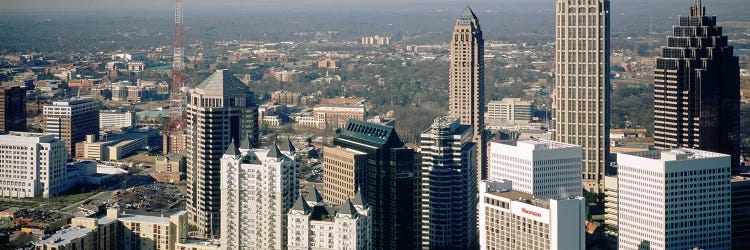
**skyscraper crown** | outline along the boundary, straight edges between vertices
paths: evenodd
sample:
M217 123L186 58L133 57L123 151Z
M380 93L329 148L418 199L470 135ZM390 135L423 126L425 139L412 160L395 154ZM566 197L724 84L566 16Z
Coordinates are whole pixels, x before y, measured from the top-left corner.
M695 2L690 11L690 15L694 17L700 17L705 15L705 6L702 5L701 0L695 0Z

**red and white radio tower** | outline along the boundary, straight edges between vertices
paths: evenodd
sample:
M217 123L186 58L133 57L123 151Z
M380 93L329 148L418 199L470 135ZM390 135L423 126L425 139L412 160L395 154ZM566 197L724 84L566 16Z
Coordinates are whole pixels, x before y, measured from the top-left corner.
M170 89L170 113L166 131L163 142L163 154L176 153L184 148L184 124L183 119L184 115L183 108L183 88L185 85L185 74L183 71L185 67L184 60L183 35L184 28L183 21L183 14L182 10L183 0L176 0L175 11L174 41L173 48L173 59L171 75L172 81Z

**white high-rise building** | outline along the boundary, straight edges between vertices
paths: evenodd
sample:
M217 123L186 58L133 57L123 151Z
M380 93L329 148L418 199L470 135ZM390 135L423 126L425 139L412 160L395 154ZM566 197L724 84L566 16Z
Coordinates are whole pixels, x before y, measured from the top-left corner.
M731 217L731 159L729 155L690 149L675 149L666 151L653 151L631 154L618 154L618 215L619 249L628 250L649 249L653 250L664 249L730 249Z
M318 191L314 189L307 195L312 197L307 200L301 196L297 200L288 215L288 249L293 250L323 249L340 250L365 250L372 249L370 208L365 197L359 190L355 193L354 197L337 206L333 206L321 200Z
M232 141L221 159L221 243L222 249L285 249L287 245L287 215L299 194L299 184L297 167L295 162L281 152L279 148L275 145L269 149L254 150L247 147L236 148Z
M442 116L435 119L434 123L420 135L421 163L421 212L422 242L422 249L465 249L476 248L477 229L476 224L477 189L476 146L472 139L473 129L471 125L462 125L458 117Z
M514 143L498 143L494 142L490 144L490 167L489 180L508 180L512 181L513 190L531 194L537 197L556 199L582 196L582 151L581 146L540 139L536 140L520 141Z
M566 199L554 199L536 198L531 194L511 190L511 182L482 181L479 186L480 192L479 214L480 250L499 249L570 250L585 249L585 226L586 212L585 199L581 197Z
M21 198L34 198L39 197L48 198L64 191L70 187L66 165L68 155L65 146L65 142L50 135L36 133L16 132L0 135L0 197Z
M599 193L603 191L604 170L608 163L609 152L610 106L610 38L609 0L556 0L555 52L555 86L553 98L553 140L583 146L583 184L587 190Z

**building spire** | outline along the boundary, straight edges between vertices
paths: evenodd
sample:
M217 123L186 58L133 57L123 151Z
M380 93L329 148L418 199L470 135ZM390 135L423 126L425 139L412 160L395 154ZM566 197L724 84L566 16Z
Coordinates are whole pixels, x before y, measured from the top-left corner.
M705 15L705 6L703 6L701 0L695 0L694 6L691 7L691 16L696 17L701 17Z

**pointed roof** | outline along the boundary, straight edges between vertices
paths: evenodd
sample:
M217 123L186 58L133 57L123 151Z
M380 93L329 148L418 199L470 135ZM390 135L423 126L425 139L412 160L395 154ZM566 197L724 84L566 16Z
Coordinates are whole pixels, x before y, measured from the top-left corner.
M308 201L312 201L316 203L322 202L323 201L323 197L322 196L314 186L307 192L306 199Z
M281 152L277 144L274 141L274 144L269 150L266 156L270 158L278 159L284 157L284 156Z
M296 148L293 145L289 137L287 137L287 141L281 145L281 149L284 151L291 152L296 152Z
M695 1L694 5L691 8L691 16L696 17L700 17L705 15L705 6L703 6L701 0L695 0Z
M243 83L226 69L221 69L223 70L218 70L197 86L194 88L197 90L202 90L202 92L215 91L220 91L225 94L234 93L245 93L250 91L247 85Z
M362 194L361 189L362 188L358 188L352 200L350 201L355 205L359 205L363 206L367 204L367 202L366 197Z
M242 149L252 149L250 142L250 141L249 137L246 137L242 139L241 140L239 148Z
M253 150L249 150L244 156L242 160L242 163L244 164L248 164L259 165L263 163L258 159L258 158L254 151Z
M471 8L467 5L463 13L459 18L460 20L469 21L474 20L478 20L477 16L476 15Z
M338 212L339 214L348 215L352 216L353 217L357 216L357 211L354 207L351 201L352 200L347 199L347 201L342 204L341 205Z
M297 200L295 202L292 208L292 210L307 212L311 210L311 207L308 205L303 196L299 196Z
M240 153L236 146L235 147L234 139L231 139L230 143L227 148L225 153L223 154L228 155L236 156L241 154Z

